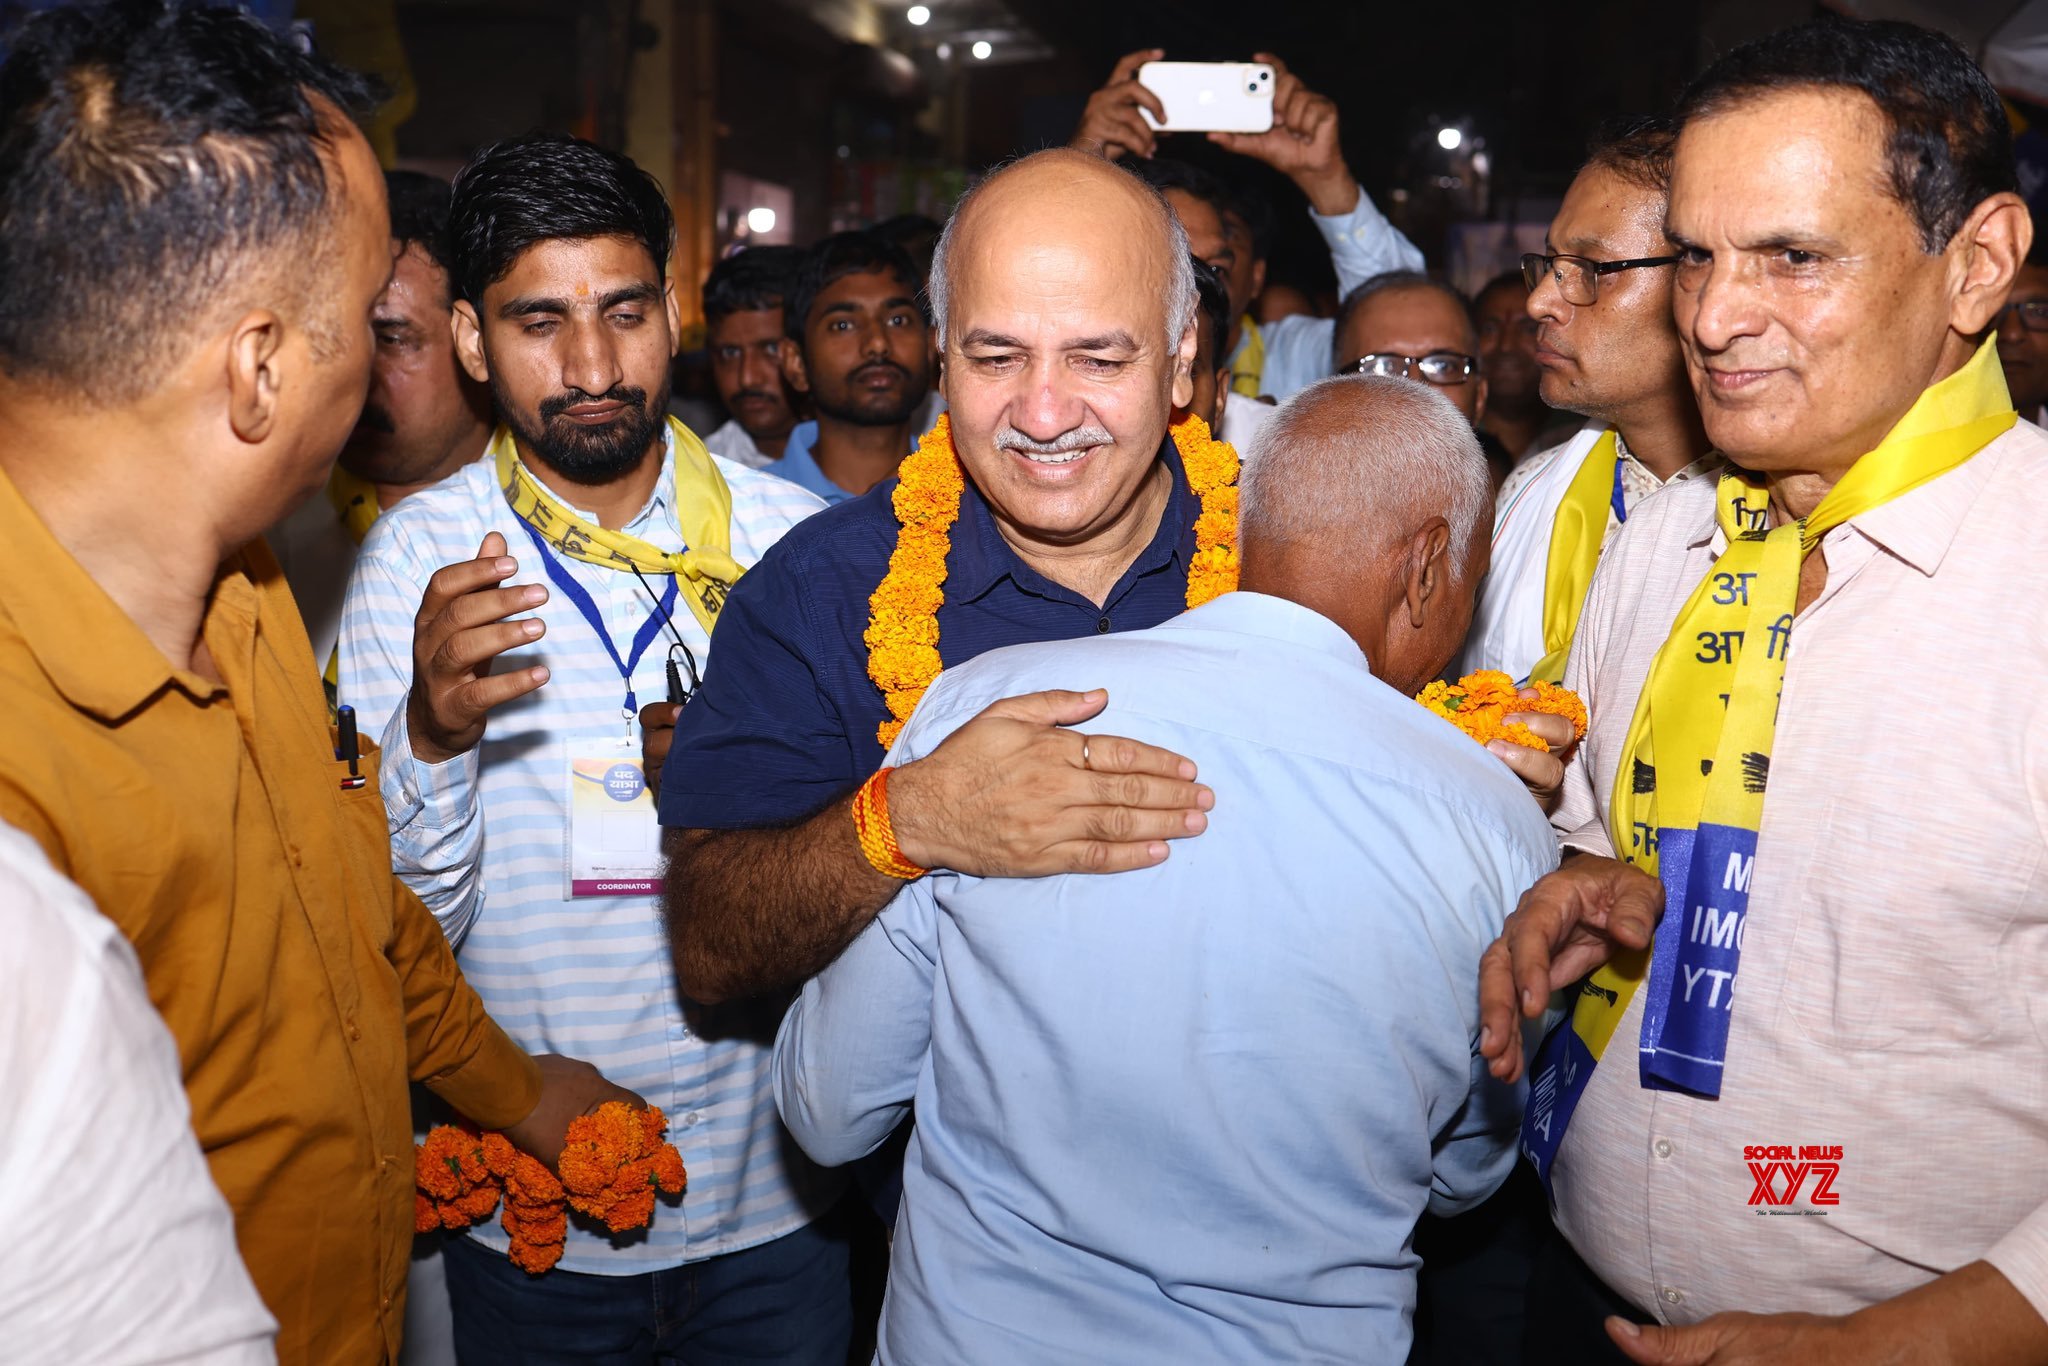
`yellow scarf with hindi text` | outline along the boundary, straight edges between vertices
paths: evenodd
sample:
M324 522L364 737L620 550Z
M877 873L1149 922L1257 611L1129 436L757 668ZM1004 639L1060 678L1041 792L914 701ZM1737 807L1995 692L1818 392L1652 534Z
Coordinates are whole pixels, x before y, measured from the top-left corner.
M691 612L708 637L729 592L744 571L731 554L732 491L703 442L672 416L667 423L675 468L675 510L678 528L688 549L674 553L663 551L632 535L594 525L563 505L526 467L518 455L510 430L501 426L492 438L488 457L495 461L498 481L513 512L564 556L621 571L675 576Z
M1697 828L1704 822L1756 831L1760 821L1802 563L1827 532L1960 466L2017 421L1991 339L1963 367L1927 389L1879 445L1858 460L1803 522L1770 527L1765 483L1756 476L1732 468L1718 482L1717 517L1728 544L1684 607L1653 663L1628 732L1609 806L1609 832L1618 855L1654 877L1660 875L1658 831ZM1571 1025L1597 1062L1650 966L1648 950L1619 957L1593 974L1576 1002ZM1668 878L1666 916L1686 916L1688 907L1670 904Z

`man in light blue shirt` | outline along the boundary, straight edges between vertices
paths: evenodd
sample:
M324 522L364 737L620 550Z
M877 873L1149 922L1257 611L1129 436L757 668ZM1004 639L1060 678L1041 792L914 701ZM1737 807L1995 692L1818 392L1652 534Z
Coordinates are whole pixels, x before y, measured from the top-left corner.
M1501 762L1410 699L1458 648L1486 558L1490 481L1468 421L1444 398L1412 380L1346 376L1314 385L1267 424L1242 481L1242 589L1148 631L996 650L940 675L897 744L896 763L925 754L990 700L1028 688L1105 686L1118 732L1189 755L1218 796L1206 833L1152 868L1109 876L995 880L938 872L910 884L789 1010L776 1044L775 1090L788 1129L819 1162L841 1164L870 1151L916 1106L878 1353L882 1362L1402 1362L1408 1348L1416 1268L1411 1233L1424 1209L1456 1213L1489 1195L1511 1167L1520 1097L1491 1081L1478 1054L1476 966L1521 892L1556 862L1543 813Z
M806 252L784 306L783 373L792 389L808 396L816 417L793 428L780 459L764 467L766 472L794 482L831 504L847 501L892 478L922 429L915 425L927 405L932 367L929 324L918 300L918 277L908 256L897 246L868 232L850 231L831 235Z

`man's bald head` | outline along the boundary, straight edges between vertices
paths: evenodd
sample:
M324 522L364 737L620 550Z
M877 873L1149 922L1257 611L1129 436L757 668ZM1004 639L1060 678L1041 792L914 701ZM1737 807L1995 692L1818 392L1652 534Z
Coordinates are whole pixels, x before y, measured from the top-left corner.
M1425 384L1391 377L1348 375L1325 379L1293 396L1252 440L1240 479L1241 587L1304 603L1342 625L1359 643L1376 675L1411 692L1436 675L1455 654L1469 625L1475 586L1485 567L1487 540L1480 532L1492 504L1492 480L1470 423L1454 404Z
M1168 349L1177 347L1198 305L1186 233L1163 194L1120 166L1076 149L1054 148L1023 157L990 175L961 199L939 239L926 289L942 351L951 345L948 304L956 271L978 261L999 270L1030 254L1074 249L1101 259L1118 258L1156 284L1158 295L1168 304L1164 321Z

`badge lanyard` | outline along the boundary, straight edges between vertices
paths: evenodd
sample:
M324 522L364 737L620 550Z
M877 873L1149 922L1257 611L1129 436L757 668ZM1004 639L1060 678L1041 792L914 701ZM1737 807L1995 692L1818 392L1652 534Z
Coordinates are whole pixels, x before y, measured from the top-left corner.
M537 549L548 577L569 599L596 632L619 671L626 688L622 714L627 727L627 743L631 743L633 726L638 714L637 700L631 673L666 622L674 632L670 611L679 593L672 575L662 594L655 602L655 610L635 635L628 656L622 657L605 625L602 615L588 591L570 575L553 554L544 537L530 524L521 522Z
M1611 498L1611 508L1617 523L1625 523L1629 515L1624 490L1623 467L1624 459L1618 455L1614 467L1614 474Z

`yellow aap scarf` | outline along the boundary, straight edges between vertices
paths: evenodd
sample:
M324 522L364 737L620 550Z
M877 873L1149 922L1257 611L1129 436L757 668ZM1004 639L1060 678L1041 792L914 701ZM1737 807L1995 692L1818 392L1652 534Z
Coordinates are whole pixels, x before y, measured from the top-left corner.
M333 468L325 493L353 543L360 547L381 512L374 486L369 482L351 474L337 463Z
M591 524L561 504L519 460L510 430L500 426L492 440L488 456L495 461L498 481L513 512L564 556L622 571L675 576L691 612L708 636L731 588L744 571L730 554L731 492L703 442L673 417L668 422L676 473L675 507L679 531L688 549L678 553L665 552L633 536Z
M337 463L332 470L326 489L326 495L353 544L360 547L381 512L375 489L371 483L349 473ZM323 673L323 684L331 716L335 713L338 696L338 645L331 651Z
M1650 950L1618 956L1582 983L1570 1017L1546 1039L1533 1070L1523 1148L1545 1180L1576 1104L1635 993L1648 982L1638 1053L1642 1085L1718 1097L1759 829L1803 559L1828 531L1960 466L2017 420L1990 340L1959 371L1927 389L1876 449L1861 457L1804 522L1771 527L1764 480L1736 469L1721 476L1716 516L1727 545L1687 602L1652 663L1617 769L1607 820L1614 847L1627 862L1663 881L1666 908Z
M1265 355L1261 333L1249 314L1241 316L1240 322L1245 342L1231 362L1231 393L1255 399L1260 395Z
M1616 433L1610 429L1595 442L1568 486L1554 519L1546 567L1543 613L1545 656L1531 669L1530 680L1560 683L1581 610L1605 540L1620 456Z

